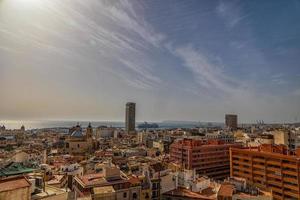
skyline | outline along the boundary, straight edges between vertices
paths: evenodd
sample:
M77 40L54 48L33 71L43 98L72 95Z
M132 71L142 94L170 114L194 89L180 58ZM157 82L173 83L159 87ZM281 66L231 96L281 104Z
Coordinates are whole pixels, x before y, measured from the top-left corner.
M166 120L223 122L225 113L237 113L241 123L263 120L267 122L292 122L300 120L300 28L300 1L233 1L132 1L62 0L1 0L0 5L0 89L1 93L0 120L12 120L59 119L63 120L124 121L125 115L125 102L132 101L137 103L137 121L161 121Z

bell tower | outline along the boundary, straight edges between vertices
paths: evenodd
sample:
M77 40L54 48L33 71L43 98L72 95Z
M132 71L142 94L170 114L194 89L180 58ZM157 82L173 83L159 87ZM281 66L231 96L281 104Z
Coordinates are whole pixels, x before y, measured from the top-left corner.
M88 138L92 138L93 133L93 129L91 125L91 123L89 123L89 124L86 131L86 137Z

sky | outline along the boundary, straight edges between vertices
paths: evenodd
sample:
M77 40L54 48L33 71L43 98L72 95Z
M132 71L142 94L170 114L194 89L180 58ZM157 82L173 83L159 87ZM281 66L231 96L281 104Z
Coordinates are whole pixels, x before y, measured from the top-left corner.
M125 105L127 101L137 102L137 121L183 120L223 122L225 113L239 114L239 122L255 122L260 119L269 122L289 122L300 121L300 0L263 1L259 0L228 1L208 0L120 0L0 0L0 120L34 120L38 119L57 120L106 120L123 121L125 117Z

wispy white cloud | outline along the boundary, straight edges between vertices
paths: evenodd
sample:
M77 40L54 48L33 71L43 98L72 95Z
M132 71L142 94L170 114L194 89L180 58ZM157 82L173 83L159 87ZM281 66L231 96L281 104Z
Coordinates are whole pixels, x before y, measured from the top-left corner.
M7 23L3 23L0 30L3 37L8 41L18 46L22 45L21 49L31 50L38 49L45 55L39 57L53 55L57 55L64 59L75 59L91 63L95 63L102 58L111 64L97 67L110 71L117 70L124 71L122 76L123 80L131 86L139 86L136 88L150 88L161 82L160 78L152 74L148 66L152 66L154 64L146 53L154 48L160 48L160 43L165 39L164 35L156 31L141 15L137 13L133 3L127 0L121 1L104 1L90 0L84 3L79 0L75 0L71 2L67 2L56 0L45 0L45 3L32 11L31 15L40 17L33 20L28 16L18 28ZM117 69L115 66L121 63L122 68ZM2 50L8 50L8 46L2 46ZM32 57L31 59L41 59ZM48 26L43 25L47 22Z
M185 67L192 72L196 81L200 87L213 91L225 93L233 93L237 90L236 84L234 79L225 75L226 74L222 71L222 67L217 66L209 61L207 57L202 53L196 50L190 46L180 47L174 49L174 54L178 56L182 60Z
M233 28L243 21L244 20L251 16L251 13L247 13L245 14L241 12L241 8L239 6L238 2L230 1L219 1L219 3L216 8L216 11L219 16L224 20L225 25L229 28Z

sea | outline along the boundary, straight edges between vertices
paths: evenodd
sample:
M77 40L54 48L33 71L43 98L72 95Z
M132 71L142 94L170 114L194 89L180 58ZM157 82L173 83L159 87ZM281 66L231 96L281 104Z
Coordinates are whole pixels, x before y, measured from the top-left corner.
M66 121L62 120L60 121L44 120L24 121L18 120L20 121L10 120L0 120L0 126L4 125L7 129L19 129L23 125L25 126L26 130L38 129L49 128L69 128L78 124L79 124L83 127L87 127L90 122L93 127L104 126L120 128L124 128L125 127L125 123L124 122L116 121ZM165 121L161 122L150 122L158 124L160 129L183 128L194 128L199 127L216 126L220 126L224 125L222 123L208 122L203 122L183 121ZM137 122L137 125L143 123L145 122Z

